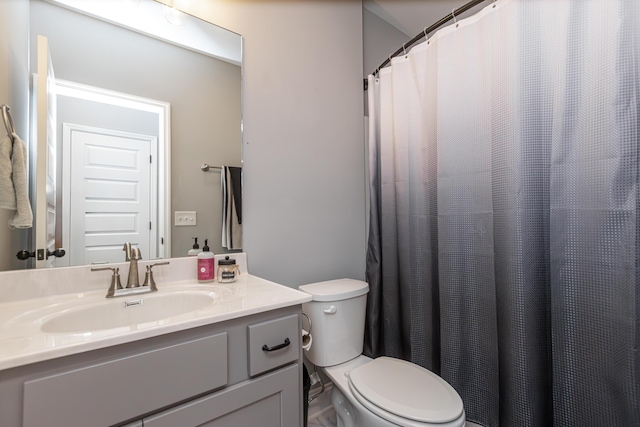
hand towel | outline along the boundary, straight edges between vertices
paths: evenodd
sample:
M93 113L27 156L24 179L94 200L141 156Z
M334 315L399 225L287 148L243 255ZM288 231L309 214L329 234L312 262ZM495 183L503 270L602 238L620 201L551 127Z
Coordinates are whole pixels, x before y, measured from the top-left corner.
M222 247L229 249L242 249L242 236L241 213L238 209L241 209L241 168L235 168L223 166L221 173L222 201L223 212L222 225ZM234 187L234 174L236 183ZM232 168L236 170L232 174Z
M12 210L16 210L16 202L15 191L12 179L13 168L12 163L13 142L10 135L6 134L0 141L0 208Z
M242 224L242 168L238 167L228 167L230 180L233 193L233 198L238 224Z
M15 195L16 212L11 220L9 220L9 228L31 228L33 224L33 216L28 194L27 181L27 149L26 145L18 135L14 133L13 138L12 173L12 179Z
M33 217L28 195L26 170L26 145L15 133L11 135L7 134L0 140L0 208L17 211L9 221L9 228L32 228Z

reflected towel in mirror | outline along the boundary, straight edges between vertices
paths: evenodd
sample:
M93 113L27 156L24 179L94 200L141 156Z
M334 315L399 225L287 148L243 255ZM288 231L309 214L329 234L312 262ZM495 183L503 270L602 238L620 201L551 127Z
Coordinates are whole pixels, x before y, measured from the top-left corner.
M242 189L241 185L242 181L241 176L242 168L236 167L223 166L221 176L222 198L223 213L222 220L222 247L229 249L242 249Z
M27 186L26 153L26 144L15 133L11 135L7 134L0 140L0 208L17 211L9 221L9 228L31 228L33 223L33 216L29 199Z

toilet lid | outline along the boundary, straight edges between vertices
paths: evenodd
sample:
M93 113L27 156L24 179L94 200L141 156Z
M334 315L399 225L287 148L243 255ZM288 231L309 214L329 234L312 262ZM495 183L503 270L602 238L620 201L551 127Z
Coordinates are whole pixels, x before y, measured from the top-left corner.
M411 363L398 359L386 357L380 357L352 370L349 374L350 385L364 398L375 406L402 418L427 423L445 423L459 418L463 412L463 403L456 391L444 380L430 371Z

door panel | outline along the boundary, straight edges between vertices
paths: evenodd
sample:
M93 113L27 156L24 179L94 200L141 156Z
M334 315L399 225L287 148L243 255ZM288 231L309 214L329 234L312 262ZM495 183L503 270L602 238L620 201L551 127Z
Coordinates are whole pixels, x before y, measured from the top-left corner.
M65 225L68 216L69 241L71 266L89 263L114 262L123 261L122 244L128 242L139 247L144 257L150 257L150 202L152 176L149 158L157 138L151 136L65 123L63 142L67 147L64 151L70 153L70 193L67 198L69 207L65 204Z

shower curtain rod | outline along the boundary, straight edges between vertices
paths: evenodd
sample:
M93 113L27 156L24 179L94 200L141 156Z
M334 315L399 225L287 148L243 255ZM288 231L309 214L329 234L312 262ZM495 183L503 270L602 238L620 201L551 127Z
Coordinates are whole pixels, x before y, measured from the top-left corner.
M372 74L377 74L380 70L391 62L391 59L406 52L406 49L410 47L422 39L427 38L427 34L434 31L446 23L472 8L488 0L472 0L452 12L430 26L425 28L422 32L418 34L392 54L379 66L376 69ZM364 90L368 90L368 79L364 78Z

